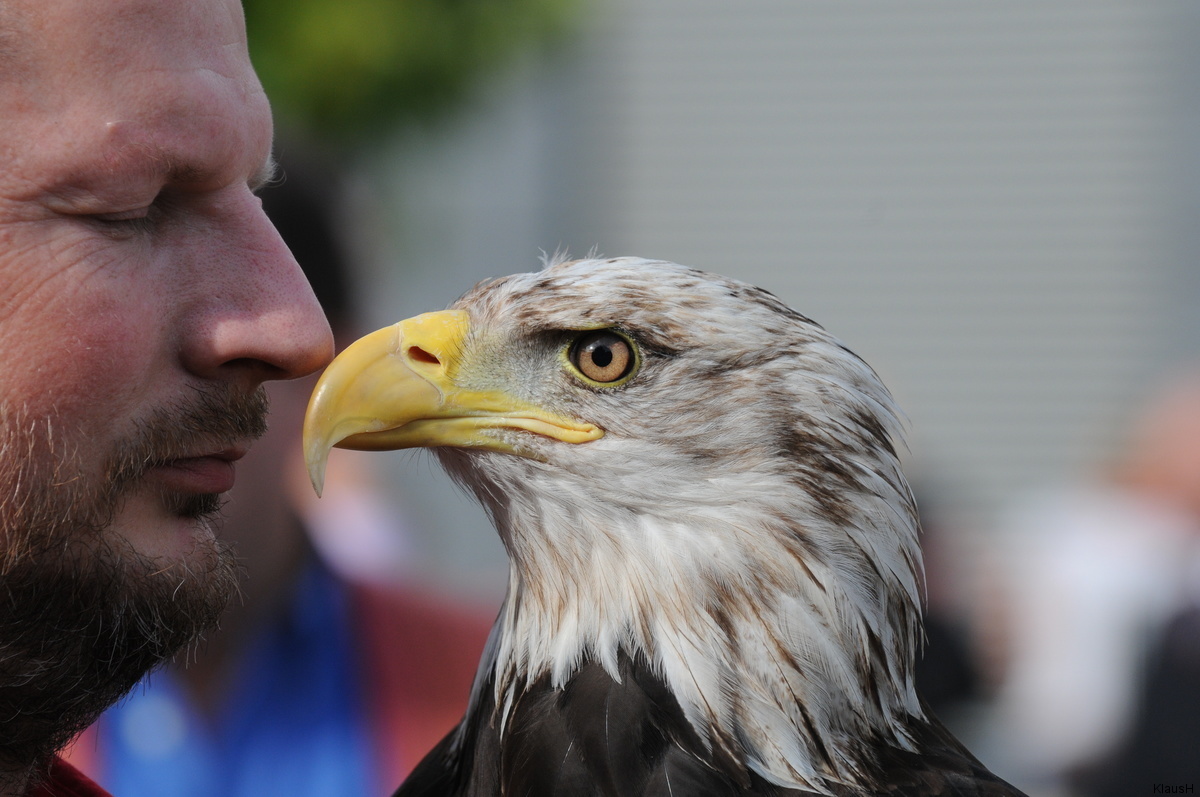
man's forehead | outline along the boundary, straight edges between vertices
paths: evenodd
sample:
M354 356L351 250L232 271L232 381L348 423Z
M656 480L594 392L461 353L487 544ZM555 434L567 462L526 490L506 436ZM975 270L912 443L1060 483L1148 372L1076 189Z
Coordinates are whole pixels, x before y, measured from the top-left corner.
M104 0L103 4L90 0L0 0L0 43L9 30L8 50L14 61L21 62L43 74L56 72L66 76L91 70L97 63L130 63L161 60L174 55L175 62L186 68L184 60L206 49L209 55L232 46L245 48L245 28L239 0Z
M270 111L246 52L239 4L234 0L105 0L0 0L0 24L18 25L31 35L19 38L13 58L24 63L30 79L6 88L0 77L0 130L12 123L25 129L5 136L14 147L26 142L26 164L42 163L43 188L72 174L87 184L118 174L143 175L154 180L205 185L265 179L271 140ZM148 33L143 38L130 37L136 30ZM56 43L54 33L64 34Z
M82 23L93 29L111 22L116 27L131 27L165 25L186 27L202 16L211 25L216 25L239 36L245 31L240 2L236 0L104 0L103 4L91 0L0 0L0 28L20 26L23 36Z
M14 76L19 69L23 69L25 45L28 38L28 27L24 21L24 14L19 12L8 0L0 0L0 83Z

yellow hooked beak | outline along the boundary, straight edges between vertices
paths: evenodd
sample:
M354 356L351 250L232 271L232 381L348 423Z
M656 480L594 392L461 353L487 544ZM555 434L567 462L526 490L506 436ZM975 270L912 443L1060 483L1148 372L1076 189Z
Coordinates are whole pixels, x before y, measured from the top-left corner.
M416 316L362 337L334 359L320 378L308 405L303 432L303 445L310 478L318 494L322 491L327 457L333 447L363 450L388 450L416 447L450 446L522 453L494 433L501 429L519 429L570 443L584 443L604 436L597 426L562 418L498 390L462 390L455 382L460 356L470 327L467 313L457 309Z

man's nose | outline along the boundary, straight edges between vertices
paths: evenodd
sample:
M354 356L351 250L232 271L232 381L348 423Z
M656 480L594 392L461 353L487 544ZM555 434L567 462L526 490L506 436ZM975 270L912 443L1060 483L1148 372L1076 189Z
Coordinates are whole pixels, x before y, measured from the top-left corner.
M258 383L269 380L299 378L322 368L332 357L334 346L329 324L299 265L261 209L256 197L247 196L236 221L216 236L222 243L211 247L197 280L206 287L206 295L199 298L183 350L184 366L191 372L206 379L244 379Z

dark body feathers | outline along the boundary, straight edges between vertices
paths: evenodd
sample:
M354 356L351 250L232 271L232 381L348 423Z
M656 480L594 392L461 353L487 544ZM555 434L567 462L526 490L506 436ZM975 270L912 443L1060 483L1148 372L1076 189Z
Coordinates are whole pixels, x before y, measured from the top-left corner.
M674 696L643 662L622 657L620 683L596 663L583 664L563 689L552 688L544 677L527 688L516 703L502 743L498 730L490 678L468 716L419 765L393 797L552 797L817 797L817 793L777 787L731 760L714 759L684 717ZM873 790L835 789L835 797L870 795L904 797L1019 797L1022 793L986 770L936 719L919 720L915 732L919 749L915 753L886 747L880 751Z

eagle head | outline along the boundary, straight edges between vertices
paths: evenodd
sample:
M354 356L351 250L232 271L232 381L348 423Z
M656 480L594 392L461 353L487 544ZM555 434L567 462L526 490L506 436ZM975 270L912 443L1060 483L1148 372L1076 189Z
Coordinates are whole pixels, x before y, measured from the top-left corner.
M864 743L911 750L910 728L924 716L912 682L920 629L916 512L895 452L902 430L895 404L870 367L819 326L758 287L666 262L592 258L481 283L444 311L417 316L367 336L342 353L319 380L305 424L306 454L319 491L328 449L430 447L450 474L479 497L495 524L511 561L509 590L484 667L501 729L523 692L539 681L561 689L584 664L598 664L615 680L622 678L622 659L639 661L667 685L695 734L712 753L780 786L818 791L865 782Z

